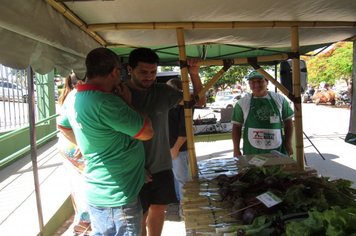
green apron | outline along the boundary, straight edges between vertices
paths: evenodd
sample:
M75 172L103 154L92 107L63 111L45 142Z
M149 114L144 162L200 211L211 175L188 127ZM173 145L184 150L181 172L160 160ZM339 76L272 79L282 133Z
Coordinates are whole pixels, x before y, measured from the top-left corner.
M248 115L244 124L243 139L243 155L252 154L256 154L269 153L273 150L276 150L282 153L287 154L286 150L283 144L283 136L282 132L283 124L279 110L275 102L272 98L269 92L268 95L271 99L265 98L255 98L252 94L249 111Z

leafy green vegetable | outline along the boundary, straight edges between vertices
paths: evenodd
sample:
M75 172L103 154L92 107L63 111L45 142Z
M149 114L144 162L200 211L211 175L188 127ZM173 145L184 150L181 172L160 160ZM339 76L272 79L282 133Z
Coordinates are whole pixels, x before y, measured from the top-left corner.
M237 226L237 235L336 235L352 235L356 230L356 190L351 188L351 181L341 179L330 181L329 178L310 175L299 173L292 173L283 171L280 166L274 166L270 167L253 167L245 169L235 176L221 176L216 180L220 187L219 192L224 205L226 202L232 211L231 216L240 220L244 213L247 209L256 213L253 222L249 225ZM262 203L258 204L257 196L268 191L270 191L282 199L282 203L269 208L265 207ZM306 212L310 214L307 220L301 220L301 218L306 216ZM232 214L237 211L240 214ZM240 211L245 207L245 211Z
M286 235L289 236L301 235L305 236L312 235L318 235L341 236L356 235L356 208L353 207L342 209L336 206L327 211L320 212L315 209L309 212L309 217L306 219L301 221L288 223L286 227Z

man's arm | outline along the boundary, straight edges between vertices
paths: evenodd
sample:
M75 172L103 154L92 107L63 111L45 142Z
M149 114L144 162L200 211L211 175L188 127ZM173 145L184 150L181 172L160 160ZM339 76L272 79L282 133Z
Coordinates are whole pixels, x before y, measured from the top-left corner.
M182 146L187 140L187 138L182 136L178 136L178 137L174 145L170 150L172 159L176 159L178 155L179 151Z
M134 137L134 138L142 141L146 141L152 138L154 134L154 129L153 131L151 120L147 117L145 117L144 124L142 128Z
M152 138L154 134L151 121L147 116L143 114L131 105L132 100L132 96L131 92L126 83L121 82L117 84L115 88L114 93L123 99L130 108L139 114L144 117L144 124L140 131L134 136L135 139L143 141L146 141Z
M291 155L293 154L292 142L293 128L293 121L291 118L284 121L285 144L285 146L288 154Z
M242 131L242 125L240 124L233 124L232 131L233 150L233 152L234 157L242 156L240 149L240 143Z
M198 66L199 59L190 59L187 61L188 65L188 72L190 76L192 83L194 92L194 96L197 96L199 93L203 88L200 78L199 73L199 64ZM206 96L203 96L197 101L196 106L199 107L203 107L206 103Z
M70 128L65 127L60 125L57 125L58 130L62 133L64 137L74 144L77 145L77 144L73 130Z

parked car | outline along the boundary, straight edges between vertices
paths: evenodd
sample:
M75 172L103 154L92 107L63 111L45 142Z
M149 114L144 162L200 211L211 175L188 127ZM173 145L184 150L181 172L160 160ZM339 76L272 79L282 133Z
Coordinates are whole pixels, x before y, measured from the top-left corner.
M215 102L216 102L226 97L227 96L231 96L234 94L230 91L218 91L215 96Z
M21 102L23 101L23 97L26 92L20 85L7 81L1 80L0 78L0 100L6 101Z
M229 95L222 97L218 98L220 99L216 101L211 104L210 107L211 109L216 110L231 108L233 108L236 103L241 97L241 95L239 94L237 95Z
M57 85L55 85L54 88L54 95L55 101L58 101L60 94L63 90L64 89L59 89ZM23 102L28 102L28 96L27 92L28 94L27 90L23 96ZM37 91L36 85L34 89L35 102L36 104L38 100L37 96L37 92L36 89Z

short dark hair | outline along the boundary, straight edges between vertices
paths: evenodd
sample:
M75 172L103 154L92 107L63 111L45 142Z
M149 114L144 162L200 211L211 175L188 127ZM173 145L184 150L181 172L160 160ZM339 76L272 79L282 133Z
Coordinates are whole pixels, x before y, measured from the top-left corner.
M86 58L85 65L86 63L86 75L88 79L89 80L94 77L99 76L105 76L111 73L114 68L116 67L120 67L121 65L119 56L115 53L109 49L101 47L99 48L93 49L93 50L89 52Z
M142 62L152 64L158 64L159 62L159 58L157 54L151 49L147 48L137 48L130 52L128 63L131 68L135 68L138 64L140 62Z

